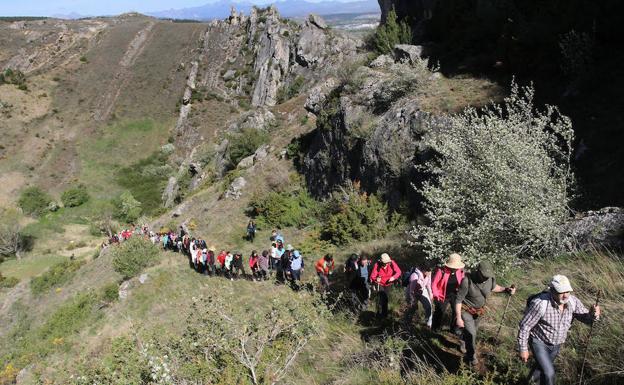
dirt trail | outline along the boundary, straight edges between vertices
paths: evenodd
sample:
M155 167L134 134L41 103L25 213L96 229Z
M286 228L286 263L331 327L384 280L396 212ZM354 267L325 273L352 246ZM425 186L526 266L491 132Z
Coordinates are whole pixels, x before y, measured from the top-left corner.
M94 119L98 121L104 121L108 119L115 105L115 103L122 89L124 89L129 77L130 73L129 67L132 67L136 60L142 53L148 41L151 36L151 32L156 22L150 21L145 27L138 32L129 44L127 49L119 63L119 68L111 80L107 89L102 98L99 106L94 115Z

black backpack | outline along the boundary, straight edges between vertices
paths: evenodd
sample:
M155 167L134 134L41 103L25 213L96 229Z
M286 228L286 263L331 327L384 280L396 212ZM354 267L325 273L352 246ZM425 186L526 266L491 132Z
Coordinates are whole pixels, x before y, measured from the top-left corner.
M409 269L409 270L402 273L401 280L402 287L406 287L409 286L409 281L411 274L413 274L417 269L418 268L414 266Z

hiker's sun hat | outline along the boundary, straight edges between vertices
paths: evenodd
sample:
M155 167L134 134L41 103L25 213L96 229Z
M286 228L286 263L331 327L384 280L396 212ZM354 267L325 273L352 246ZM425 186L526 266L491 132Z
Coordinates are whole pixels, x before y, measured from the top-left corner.
M551 280L549 286L553 289L558 293L572 292L573 290L570 283L569 279L566 276L562 275L554 275Z
M490 262L484 261L482 261L478 264L477 269L481 274L484 278L489 278L494 277L494 271L493 267Z
M215 246L212 245L208 250L214 252L215 252L216 249Z
M392 262L390 257L387 253L383 253L382 255L381 253L381 262L385 264Z
M450 255L445 265L447 267L453 269L463 269L465 266L465 264L461 262L461 257L458 253L454 253Z
M294 257L299 258L300 256L300 252L297 250L295 250L294 253Z
M290 244L288 244L286 248L286 251L293 251L294 249L294 247Z

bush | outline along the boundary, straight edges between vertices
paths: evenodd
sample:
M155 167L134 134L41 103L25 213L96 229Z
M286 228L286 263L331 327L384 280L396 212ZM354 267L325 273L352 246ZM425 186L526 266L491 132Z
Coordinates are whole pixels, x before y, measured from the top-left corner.
M229 135L229 148L228 146L229 158L232 165L235 166L244 158L252 154L257 150L259 146L267 142L269 138L267 133L265 131L252 128L244 128L241 133Z
M251 208L251 215L258 218L258 224L263 228L266 224L269 227L286 227L295 226L301 228L313 222L320 211L320 204L308 195L306 190L303 189L295 192L271 192L267 195L261 198L253 198L250 204Z
M89 200L89 196L85 185L79 184L81 185L76 186L64 191L61 196L61 201L65 207L76 207L81 205L85 203Z
M20 87L26 88L26 78L23 72L9 68L8 68L3 71L5 72L0 72L0 85L5 84L12 84L17 86L21 89Z
M58 287L69 281L75 274L78 269L85 263L83 260L77 260L73 261L67 260L54 265L41 275L33 278L30 283L31 292L36 295L41 294L55 287Z
M158 247L149 241L137 236L135 236L120 244L119 246L112 249L112 264L115 271L122 275L123 279L128 279L137 275L145 268L154 264L158 261L160 255Z
M127 223L132 223L136 221L140 216L142 211L141 206L141 202L137 201L134 197L129 191L125 191L117 198L113 201L114 207L114 217L118 219Z
M355 183L347 189L340 192L334 193L329 203L329 215L323 226L321 233L323 239L329 240L335 244L340 245L347 244L355 240L364 241L384 236L391 229L387 220L389 213L387 205L379 200L375 195L370 195L360 191L359 183Z
M52 200L50 196L38 187L32 186L23 190L18 201L18 205L26 215L39 216L48 211L48 208Z
M289 85L285 85L279 89L277 95L277 100L279 104L290 99L298 95L305 83L305 79L301 76L297 76Z
M459 116L450 117L446 124L432 123L422 142L439 155L426 163L423 168L433 179L425 183L419 191L425 199L425 212L427 223L414 228L411 233L417 241L421 241L429 258L438 258L452 251L462 252L469 266L485 259L500 265L507 265L516 258L553 253L559 249L558 229L568 216L568 209L574 177L570 168L573 134L570 120L560 114L555 107L547 106L544 112L535 111L533 104L534 90L530 87L520 89L513 83L511 94L502 105L478 111L469 109Z
M167 183L168 178L172 175L173 171L172 167L167 164L167 155L166 151L159 151L127 167L122 168L117 172L116 179L117 183L128 190L134 199L140 203L137 218L141 213L150 215L156 212L162 205L162 194ZM134 211L128 219L118 218L130 222L136 219L128 220L134 217Z
M14 277L7 277L3 276L0 272L0 288L11 288L18 284L20 280Z
M117 301L119 298L119 285L116 283L112 283L107 285L102 289L102 294L101 296L103 301L110 303Z
M378 26L374 34L369 39L368 43L371 47L374 50L380 54L386 54L392 52L396 44L411 44L412 40L412 34L411 29L406 20L397 23L397 16L394 8L387 14L386 23Z

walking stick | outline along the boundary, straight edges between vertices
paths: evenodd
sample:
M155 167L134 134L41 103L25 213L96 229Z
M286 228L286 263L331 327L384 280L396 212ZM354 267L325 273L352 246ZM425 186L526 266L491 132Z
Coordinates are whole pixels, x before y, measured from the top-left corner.
M511 298L512 297L511 294L510 294L507 301L503 314L501 318L500 324L495 337L495 341L498 341L498 338L503 325L504 319L507 311L510 304ZM515 284L513 284L509 287L512 289L515 288Z
M590 326L590 331L585 345L585 349L582 362L581 370L579 380L579 385L582 385L584 376L584 369L586 362L586 358L588 353L591 340L594 328L594 322L592 322ZM595 306L597 307L599 304L601 294L601 290L598 290L596 297Z

